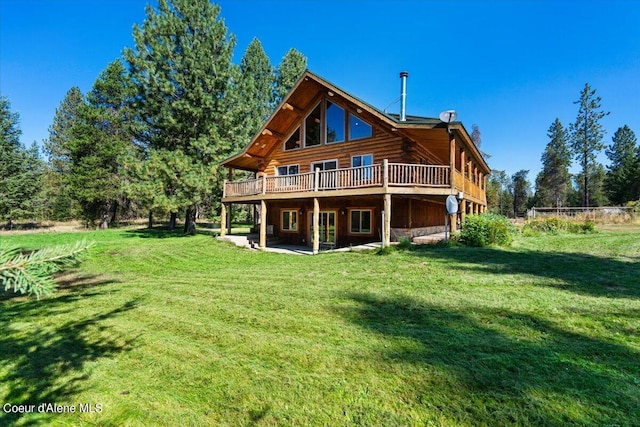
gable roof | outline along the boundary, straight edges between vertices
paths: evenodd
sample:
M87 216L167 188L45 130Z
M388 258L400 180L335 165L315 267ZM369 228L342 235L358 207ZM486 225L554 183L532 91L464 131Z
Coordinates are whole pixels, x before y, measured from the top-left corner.
M435 128L442 128L446 133L447 125L436 118L432 118L406 115L406 121L400 121L399 115L385 113L307 70L303 74L288 94L249 143L243 151L223 161L222 165L231 168L252 171L258 171L265 158L280 144L283 144L285 140L303 118L308 110L314 106L324 96L339 98L364 120L410 139L420 138L421 134ZM481 160L482 166L489 172L489 168L461 122L452 122L448 126L456 136L456 142L459 139L475 153L475 157Z

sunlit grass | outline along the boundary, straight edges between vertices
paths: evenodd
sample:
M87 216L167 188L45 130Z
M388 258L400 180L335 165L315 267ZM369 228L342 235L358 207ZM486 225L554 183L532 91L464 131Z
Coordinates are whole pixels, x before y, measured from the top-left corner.
M122 230L92 233L2 237L32 248L84 238L97 242L89 261L60 279L61 288L53 297L39 301L14 296L0 301L0 402L17 403L102 404L102 412L78 414L0 414L0 425L28 425L35 422L64 425L483 425L633 425L640 417L640 240L634 231L517 239L511 249L482 249L458 247L424 247L382 255L355 252L324 254L312 257L253 252L236 248L205 235L190 237L158 231Z

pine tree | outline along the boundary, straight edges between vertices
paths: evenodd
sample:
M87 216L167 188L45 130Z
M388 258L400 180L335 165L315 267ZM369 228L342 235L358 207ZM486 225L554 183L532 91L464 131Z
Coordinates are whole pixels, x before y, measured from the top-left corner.
M152 187L161 190L162 196L146 199L153 203L149 208L171 208L173 224L178 209L186 209L185 231L193 231L198 204L211 194L221 196L224 176L218 162L231 154L234 147L230 141L233 137L234 107L228 96L233 75L231 61L236 38L227 35L227 27L219 17L220 7L205 0L159 0L157 11L148 5L142 27L134 26L135 49L125 49L124 56L129 65L136 91L135 107L145 124L145 131L137 136L142 145L141 162L159 161L165 163L156 165L136 165L142 169L146 167L160 171L152 184L143 182L133 183L131 187L135 193L143 193L144 188ZM138 171L132 171L131 176L138 176Z
M581 92L579 100L574 103L579 105L578 115L575 122L569 126L570 144L572 152L581 167L581 176L583 180L581 185L582 193L582 205L588 207L591 198L589 194L590 188L589 180L593 173L598 167L596 156L605 146L603 139L605 132L600 122L600 120L610 113L601 110L601 98L596 95L596 90L591 88L588 82Z
M526 211L527 205L529 201L530 191L530 185L527 178L529 171L527 170L521 170L512 175L510 188L513 198L513 211L514 217Z
M49 214L53 220L68 220L73 218L72 201L67 180L69 175L70 163L68 148L68 143L72 139L71 130L78 120L77 115L78 108L86 102L78 87L72 87L67 93L54 115L53 122L49 128L49 138L43 141L44 150L48 157L48 162L44 182L44 186Z
M487 201L489 212L503 215L507 215L512 210L513 202L513 197L509 190L510 184L510 180L506 172L501 170L492 170L488 180L487 191Z
M610 163L605 181L605 187L610 202L617 205L621 205L627 202L638 198L638 186L637 161L636 157L638 150L637 139L633 131L626 125L617 130L612 139L612 144L605 151Z
M42 171L42 164L38 154L38 150L34 143L30 149L24 148L20 141L21 131L19 125L19 114L11 111L10 101L6 98L0 95L0 218L8 222L10 228L14 220L33 216L37 214L41 205Z
M550 127L547 134L550 140L541 156L542 168L536 179L536 202L537 206L551 206L560 207L566 205L567 197L571 187L571 177L569 171L571 164L571 153L568 146L566 133L560 120L557 118Z
M247 136L246 141L253 137L272 113L274 108L274 93L275 77L273 68L259 40L254 38L245 52L240 65L240 81L238 86L241 103L244 108L238 112L237 118L243 123Z
M576 202L583 203L582 198L584 194L584 182L588 181L589 185L589 198L586 206L607 206L609 203L605 188L606 172L605 168L602 164L596 163L590 170L588 180L584 179L583 173L581 172L575 175L574 179L578 197Z
M305 56L294 48L291 48L284 56L277 70L276 75L275 100L276 105L280 104L284 98L289 92L305 71L307 66L307 60Z
M18 247L0 247L0 290L24 294L35 294L38 299L42 296L50 295L57 287L52 277L54 273L75 265L81 260L85 253L93 244L82 241L72 245L64 245L32 251L24 252Z
M129 76L121 61L115 60L101 73L87 97L87 103L79 107L77 113L78 118L71 131L72 138L63 146L68 151L70 159L69 182L71 195L80 205L84 219L90 222L99 220L101 228L107 228L109 223L114 220L118 205L121 201L124 193L120 171L120 160L132 147L133 136L131 128L132 116L128 107L133 93Z

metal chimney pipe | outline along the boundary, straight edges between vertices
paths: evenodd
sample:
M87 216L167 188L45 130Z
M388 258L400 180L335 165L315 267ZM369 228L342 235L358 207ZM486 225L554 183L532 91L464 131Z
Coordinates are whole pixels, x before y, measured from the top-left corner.
M408 72L404 71L400 73L401 85L400 108L400 121L406 121L406 85L408 74Z

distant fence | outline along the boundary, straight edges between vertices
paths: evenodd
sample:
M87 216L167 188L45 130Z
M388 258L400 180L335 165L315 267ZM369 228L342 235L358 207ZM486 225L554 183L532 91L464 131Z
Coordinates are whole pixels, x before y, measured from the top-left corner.
M527 217L531 219L551 217L558 217L579 220L591 220L603 223L620 223L633 221L640 215L634 211L634 207L535 207L527 211Z

